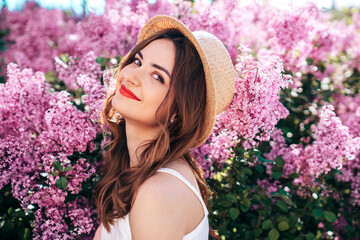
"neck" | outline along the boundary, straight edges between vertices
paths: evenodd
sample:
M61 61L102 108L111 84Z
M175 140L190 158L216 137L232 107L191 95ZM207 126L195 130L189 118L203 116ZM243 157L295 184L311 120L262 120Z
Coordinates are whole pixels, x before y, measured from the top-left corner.
M155 139L158 135L160 131L160 127L152 127L146 126L130 120L126 120L125 127L126 131L127 145L129 153L130 159L130 167L133 167L138 165L139 163L139 159L140 155L144 149L143 149L142 145L149 141L151 141Z

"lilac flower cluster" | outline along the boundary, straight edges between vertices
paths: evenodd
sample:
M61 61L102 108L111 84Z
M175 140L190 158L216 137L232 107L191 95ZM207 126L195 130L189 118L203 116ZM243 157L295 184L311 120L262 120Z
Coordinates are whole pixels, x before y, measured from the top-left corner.
M287 148L287 146L280 130L274 131L272 138L272 149L270 153L265 156L271 160L274 160L278 156L282 157L285 161L282 177L288 177L291 173L295 172L299 173L299 178L296 179L294 183L306 186L310 186L315 183L315 178L327 173L333 169L342 169L343 165L351 162L355 154L359 151L360 145L360 137L353 137L349 132L348 127L343 126L339 118L335 115L333 106L327 105L321 110L319 123L313 130L315 140L312 144L305 146L302 144L294 144ZM271 172L272 165L268 164L268 171Z
M179 0L176 5L170 3L166 0L158 0L154 5L142 0L132 1L112 1L108 0L106 6L105 13L100 16L92 14L80 21L67 17L63 12L54 10L50 11L38 7L32 3L27 3L26 8L21 12L10 12L3 9L1 29L10 28L10 34L7 38L7 42L14 42L4 54L5 64L15 61L21 68L28 67L46 72L53 70L55 57L60 57L60 54L67 54L74 57L70 61L70 65L73 65L74 58L81 57L91 51L97 56L101 56L109 58L126 54L135 44L137 35L142 25L151 17L158 14L167 14L175 17L179 16L192 29L196 30L201 29L209 31L218 36L227 46L234 60L237 54L237 41L234 41L229 26L232 21L227 21L222 13L230 6L220 3L213 7L209 5L198 4L194 6L188 1ZM71 81L71 73L60 71L60 79L64 78L65 83L71 87L75 80ZM57 70L62 68L56 64ZM83 62L89 62L84 57ZM71 66L66 70L71 71Z
M90 78L95 79L100 79L102 73L101 70L100 65L96 63L96 57L93 52L89 52L80 58L78 58L71 56L68 57L64 55L62 56L66 62L56 56L55 66L56 72L60 80L64 82L64 83L68 89L76 89L79 87L76 81L77 77L81 74L87 74Z
M82 97L82 102L88 106L85 110L89 115L91 120L97 122L99 119L105 97L105 88L104 86L100 84L100 82L86 75L81 75L77 78L77 82L79 86L83 89L85 93ZM106 77L108 76L104 73L104 81L107 81Z
M289 75L283 75L283 68L282 61L276 56L263 55L259 61L255 60L246 46L240 46L243 53L239 58L236 66L237 76L235 95L232 102L226 111L218 116L216 120L216 125L210 138L201 146L193 151L193 153L202 165L203 169L207 170L206 173L212 175L209 172L210 160L220 165L233 154L231 148L236 146L244 138L244 144L247 148L256 147L259 141L268 141L270 138L270 134L274 129L279 119L287 117L288 111L279 101L279 97L280 90L288 86L290 79Z
M329 21L331 16L321 11L315 6L310 4L303 7L283 10L273 7L256 4L245 7L240 7L236 4L232 6L219 0L217 4L222 4L226 10L228 16L227 18L232 30L230 36L231 41L240 42L245 42L251 46L257 53L262 52L269 52L282 58L284 62L284 68L294 73L294 83L291 87L296 88L301 86L301 75L309 73L314 74L319 81L330 79L338 89L342 87L342 82L346 80L344 77L344 72L351 71L353 66L359 70L359 60L360 52L358 47L360 39L360 35L358 31L358 14L355 13L352 18L354 24L349 24L344 20L339 20ZM348 58L344 62L347 64L338 64L339 60L339 54L346 53L343 57ZM323 65L326 69L324 72L320 69L319 65ZM311 58L311 62L307 61Z
M95 219L96 213L92 208L88 200L84 198L80 198L76 200L66 203L61 203L57 205L45 208L38 209L35 213L34 235L34 239L40 240L41 239L75 239L82 235L81 239L92 239L89 234L92 233L93 234L94 225L99 225ZM73 229L70 231L69 226L65 221L69 221Z
M38 7L34 2L28 2L25 7L21 12L17 11L9 12L6 7L2 9L1 14L0 29L9 29L10 33L5 40L10 43L7 46L7 50L4 54L5 65L11 62L15 62L22 68L31 68L37 71L42 71L47 72L54 69L53 60L59 53L57 46L62 45L61 38L65 35L69 34L74 31L75 22L74 20L66 16L64 12L59 10L46 10L48 9Z
M86 76L80 76L79 81L81 86L90 97L85 98L84 103L88 105L89 111L82 112L74 106L68 93L64 91L56 93L45 80L44 74L40 72L33 73L30 69L20 70L16 64L10 63L8 67L8 75L7 82L1 86L0 97L1 101L0 110L0 116L2 123L0 130L0 188L10 183L12 187L12 195L20 201L23 209L27 210L29 206L36 206L35 217L35 239L72 239L82 234L89 234L95 225L90 213L94 214L94 209L87 201L78 199L73 202L67 202L68 193L77 195L82 187L82 183L95 173L95 168L83 157L75 161L68 157L77 152L93 151L95 147L93 142L99 130L99 126L89 118L94 118L101 108L100 102L103 96L101 92L104 88L100 84ZM66 218L69 218L73 229L69 229Z
M359 94L354 97L348 96L338 95L336 99L336 112L342 122L345 126L349 127L349 133L356 137L360 137L360 96ZM360 169L360 150L352 156L352 160L346 161L343 162L342 174L336 176L340 181L351 182L351 189L352 187L351 195L358 206L360 206L360 172L357 170ZM360 144L357 145L360 146Z

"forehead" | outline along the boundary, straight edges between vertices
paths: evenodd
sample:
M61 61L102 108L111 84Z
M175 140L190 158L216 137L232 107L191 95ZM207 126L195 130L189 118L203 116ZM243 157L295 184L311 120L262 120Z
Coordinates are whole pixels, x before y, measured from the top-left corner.
M171 74L173 69L175 60L175 46L174 44L171 40L167 39L156 39L148 44L148 45L141 50L141 52L144 58L144 61L148 61L152 64L156 64L166 68Z

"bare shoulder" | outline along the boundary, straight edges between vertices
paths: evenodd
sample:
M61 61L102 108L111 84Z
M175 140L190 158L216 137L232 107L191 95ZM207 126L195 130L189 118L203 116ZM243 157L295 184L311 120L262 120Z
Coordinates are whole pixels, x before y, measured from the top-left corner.
M103 224L101 223L97 229L94 237L93 240L101 240L101 232L103 228Z
M184 211L188 202L186 194L184 196L185 189L177 179L169 174L157 173L151 177L140 186L134 203L131 209L129 218L131 229L133 239L182 239L186 232L187 224L187 215Z

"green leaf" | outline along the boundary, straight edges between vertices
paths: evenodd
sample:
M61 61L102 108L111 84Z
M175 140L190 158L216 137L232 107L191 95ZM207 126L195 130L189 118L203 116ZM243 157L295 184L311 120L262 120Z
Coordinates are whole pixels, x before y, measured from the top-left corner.
M313 209L312 214L315 218L319 218L323 216L323 211L319 209Z
M60 58L66 65L69 61L69 57L68 54L61 54Z
M256 202L260 202L261 198L258 194L254 194L253 196L253 200L258 201Z
M104 62L105 60L105 58L98 56L100 57L97 57L95 61L100 64Z
M55 170L60 171L64 170L63 169L63 168L60 162L59 161L55 161L54 160L53 165L55 169Z
M66 167L64 168L64 172L72 170L74 167L69 166L71 167Z
M297 206L290 198L286 198L287 203L296 208L297 208Z
M281 195L282 195L283 199L285 197L287 197L288 193L283 189L279 189L278 193Z
M252 206L251 205L251 203L249 199L245 199L242 201L242 205L243 204L248 207Z
M23 239L28 239L29 238L31 233L29 229L27 228L24 229L24 233L23 237L24 235Z
M278 200L277 199L276 204L282 211L287 212L288 212L288 206L285 202Z
M15 212L14 211L13 207L9 207L7 212L8 212L9 215L11 215Z
M258 157L257 155L258 160L261 162L269 163L273 163L273 161L267 159L259 155Z
M57 187L61 189L61 190L65 190L67 186L68 182L66 178L67 177L61 176L60 177L60 178L56 180L56 183Z
M234 220L239 216L240 212L237 208L231 208L229 211L229 213L232 219Z
M219 200L219 205L226 208L232 206L232 202L229 200L221 200L220 202Z
M57 175L58 177L59 172L57 171L51 171L51 175L56 177Z
M336 216L333 212L329 211L324 211L324 214L325 218L327 221L332 223L336 221Z
M284 166L285 162L281 157L276 157L275 160L276 166L280 167L281 168Z
M289 226L287 222L285 221L281 221L278 225L278 229L281 231L285 231L289 229Z
M281 177L282 173L280 172L274 172L272 175L273 178L275 179L279 179Z
M312 233L307 233L306 235L306 239L309 240L314 240L315 239L315 235Z
M247 168L243 168L243 172L248 175L252 175L252 173L251 169Z
M289 223L289 218L287 216L283 215L278 215L280 216L276 217L276 221L279 222L284 221Z
M313 59L309 58L307 58L306 61L309 66L313 65L314 62Z
M250 200L249 199L245 199L241 201L241 206L240 204L241 211L245 212L249 211L251 204Z
M258 165L256 165L255 168L259 173L263 173L264 172L264 168L262 166Z
M262 229L267 230L273 228L273 224L271 220L272 219L269 219L265 220L262 224Z
M260 236L262 232L263 231L259 228L252 230L252 234L256 237L260 237Z
M293 213L292 212L289 216L289 221L291 225L295 225L297 223L298 219L298 217Z
M247 212L249 209L251 207L244 204L241 204L240 207L243 212Z
M269 235L268 235L270 240L276 240L278 239L280 235L277 229L273 228L269 233Z

